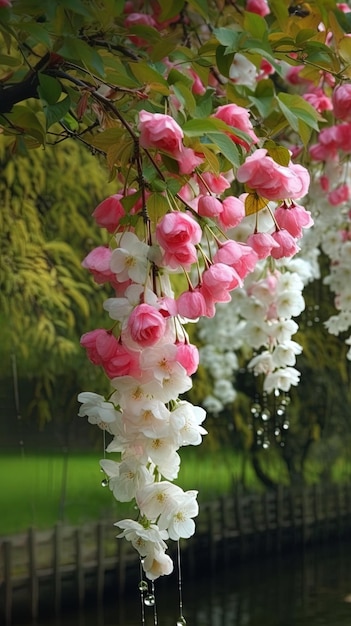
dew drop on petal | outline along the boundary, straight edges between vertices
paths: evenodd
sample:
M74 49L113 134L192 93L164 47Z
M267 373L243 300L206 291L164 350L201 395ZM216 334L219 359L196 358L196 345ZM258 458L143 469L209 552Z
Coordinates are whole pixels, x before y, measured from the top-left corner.
M109 482L107 478L103 479L101 482L101 486L104 487L108 486L108 484Z
M181 616L177 619L176 626L186 626L186 622L187 623L184 617L185 616Z

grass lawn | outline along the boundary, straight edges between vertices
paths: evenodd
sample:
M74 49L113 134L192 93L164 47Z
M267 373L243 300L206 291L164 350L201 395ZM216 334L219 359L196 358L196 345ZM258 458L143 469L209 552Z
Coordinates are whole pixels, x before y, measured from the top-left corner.
M108 488L101 485L104 475L100 470L99 461L101 457L98 453L71 453L34 454L30 453L25 454L3 453L0 457L0 486L1 500L0 535L20 532L31 526L41 529L49 528L59 520L66 523L77 524L106 517L116 521L130 512L130 505L117 503ZM198 489L200 502L230 491L242 472L242 460L231 451L211 453L206 453L198 448L181 449L182 463L178 483L185 489ZM248 480L255 482L252 472Z

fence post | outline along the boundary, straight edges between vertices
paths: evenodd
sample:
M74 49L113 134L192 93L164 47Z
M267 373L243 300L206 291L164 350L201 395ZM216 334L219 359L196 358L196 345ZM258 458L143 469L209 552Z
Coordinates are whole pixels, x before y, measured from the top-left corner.
M82 529L78 528L75 533L76 553L76 559L77 579L78 595L79 607L82 607L84 602L85 587L84 582L84 565L83 561L82 536Z
M102 522L99 522L96 527L97 537L97 599L99 604L103 601L104 584L104 576L105 572L104 559L104 526Z
M38 610L39 595L38 582L37 570L36 557L36 542L35 531L32 527L28 531L28 542L29 564L29 582L30 586L31 608L31 613L33 621L37 620Z
M11 624L12 614L12 603L13 599L12 580L12 545L10 540L8 540L3 542L4 571L5 598L5 614L6 626L8 626Z
M53 539L53 575L54 597L54 602L56 616L59 612L61 607L61 576L60 565L61 543L61 524L57 523L54 528Z

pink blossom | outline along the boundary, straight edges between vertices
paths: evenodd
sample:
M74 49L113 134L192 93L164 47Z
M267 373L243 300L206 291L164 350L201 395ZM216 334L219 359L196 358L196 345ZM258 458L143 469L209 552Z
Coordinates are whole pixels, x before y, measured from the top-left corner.
M116 283L114 274L110 268L110 263L112 252L110 248L103 246L98 246L89 253L82 262L82 266L90 271L93 276L96 283L101 284L107 282Z
M288 167L280 165L273 160L267 153L266 149L257 149L254 154L246 158L245 163L237 170L237 178L239 182L245 183L250 188L256 190L257 193L268 200L277 200L287 198L295 199L304 196L308 190L310 179L308 171L302 165L290 163Z
M192 244L196 245L201 241L202 231L198 223L188 214L178 211L174 211L166 214L157 225L156 230L156 237L158 242L164 250L173 252L185 245Z
M0 0L0 8L3 7L11 7L12 5L12 4L11 0Z
M214 261L217 262L223 263L235 269L238 276L242 279L249 273L253 271L258 261L258 257L255 251L247 244L233 240L229 240L220 245L220 246L214 257Z
M198 212L200 216L213 218L217 216L221 213L223 209L221 201L214 196L210 195L204 195L200 197L198 203Z
M252 12L257 14L263 17L269 14L270 14L270 10L266 0L247 0L246 5L246 11Z
M182 146L178 154L174 153L172 156L177 160L179 168L179 173L183 175L190 174L201 164L203 163L203 156L195 153L195 151L191 148L186 147Z
M103 360L102 365L107 376L111 379L123 376L132 376L136 377L140 375L139 358L139 354L135 351L131 351L124 346L121 341L116 341L115 349L112 356L108 359Z
M310 228L313 224L313 220L309 211L308 211L302 206L293 203L289 206L284 203L276 209L274 215L276 222L280 228L287 230L293 237L298 238L302 237L302 228Z
M256 253L259 259L263 259L268 257L270 255L273 248L277 248L280 246L269 233L261 232L257 232L252 234L248 237L247 242L253 249Z
M166 327L165 319L161 313L151 305L144 303L136 306L129 317L127 323L128 330L133 341L142 347L147 347L156 344L164 335Z
M224 175L220 174L216 175L211 172L202 172L201 177L197 177L197 180L201 194L206 194L209 190L213 193L220 194L230 187L230 183Z
M250 119L250 114L248 110L233 103L218 107L213 117L223 120L227 125L238 129L246 133L251 139L251 143L257 143L258 139L254 131ZM230 134L230 136L234 142L242 145L247 148L249 148L249 143L234 134Z
M203 295L199 289L193 289L188 291L183 292L177 299L177 306L178 314L188 319L193 320L197 319L202 316L206 315L206 303Z
M172 269L176 269L182 267L187 270L189 270L192 264L196 263L197 259L197 252L195 246L192 244L184 244L183 246L177 249L170 250L166 250L163 255L162 264Z
M155 148L172 155L179 155L182 149L183 132L181 128L171 116L157 113L151 113L144 110L139 112L139 123L138 127L140 132L140 143L143 148Z
M201 292L206 300L206 295L208 295L210 299L216 302L226 302L230 301L231 297L229 292L237 287L241 285L241 280L234 268L221 262L214 262L208 269L203 272L202 279L202 285Z
M303 98L312 105L314 109L320 113L327 110L333 110L333 105L331 99L324 92L320 87L319 87L304 94Z
M197 348L195 345L188 343L176 343L177 348L176 359L184 368L188 376L193 375L197 370L199 363L199 353Z
M222 202L222 212L218 215L218 220L221 226L224 230L236 227L242 220L245 216L245 206L242 200L233 196L227 196Z
M333 206L338 206L338 205L348 201L350 197L350 187L346 184L342 184L332 190L328 195L328 202Z
M96 329L82 335L80 342L81 346L87 350L87 356L92 363L96 365L101 365L104 358L108 358L112 355L115 346L116 338L111 333L104 329Z
M123 195L119 193L111 196L102 201L95 209L92 215L99 226L107 229L111 234L115 231L119 224L120 220L125 214L125 210L120 201L123 197Z
M206 89L199 76L192 68L189 68L189 73L193 79L192 90L192 92L196 95L203 95L206 91Z
M271 256L276 259L279 259L285 257L290 257L297 253L300 249L297 244L295 239L288 231L284 229L276 230L272 235L273 239L279 244L279 248L272 248L271 252Z
M339 10L345 13L351 12L351 9L348 4L344 3L337 3L336 5Z

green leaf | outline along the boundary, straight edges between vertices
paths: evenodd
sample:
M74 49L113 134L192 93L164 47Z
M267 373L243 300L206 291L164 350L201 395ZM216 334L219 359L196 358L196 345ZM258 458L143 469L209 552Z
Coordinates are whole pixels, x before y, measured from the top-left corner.
M192 119L187 121L182 127L184 134L190 137L202 136L206 133L213 132L226 131L230 131L231 127L227 126L223 121L213 117L212 118L200 119Z
M18 58L0 54L0 66L4 66L15 67L21 65L21 61Z
M58 4L64 7L65 9L86 17L90 17L91 15L90 11L88 9L84 3L79 0L58 0Z
M71 104L71 100L68 94L65 98L53 104L44 107L44 111L46 116L47 124L47 130L54 124L59 121L64 119L65 116L68 112L70 108Z
M135 77L138 79L140 84L143 85L147 84L156 91L164 95L169 95L169 87L167 82L164 78L161 73L160 73L145 62L139 62L137 63L130 63L130 68Z
M269 201L259 196L258 196L256 192L249 192L245 199L245 212L246 216L252 215L257 213L266 207Z
M60 82L55 78L49 75L43 74L41 71L38 75L40 87L39 88L39 94L42 100L45 100L50 106L57 102L62 92L62 87Z
M240 154L237 146L233 140L229 137L223 133L217 132L219 133L207 133L208 138L217 146L224 157L230 161L235 167L239 167L241 163Z
M283 93L277 95L277 101L280 109L293 129L297 132L299 132L299 121L303 122L308 126L318 131L319 127L318 123L319 115L313 107L299 95L294 95Z
M65 58L73 60L82 67L86 67L96 72L101 76L105 75L104 65L101 57L97 51L85 42L72 36L68 36L64 38L63 45L59 48L58 53Z
M199 13L207 22L209 18L209 9L207 0L188 0L188 5L196 12L194 13Z
M229 76L230 69L232 65L234 57L234 53L228 53L226 48L220 44L216 50L216 63L219 70L222 75L228 78Z
M33 39L36 43L43 44L50 49L52 46L52 42L48 31L40 24L36 22L26 22L22 21L20 25L20 30L24 31L30 35L31 39Z
M290 157L290 153L288 149L282 146L277 144L273 140L268 140L264 143L263 148L267 150L268 155L278 164L287 167L291 159Z
M238 47L238 42L242 32L236 31L232 29L222 27L220 28L216 28L212 31L214 35L220 44L226 48L228 52L233 52L237 51Z
M174 17L180 13L184 7L185 3L185 0L172 0L172 3L168 0L158 0L158 4L160 5L161 9L161 13L158 17L159 21L163 21L168 20Z
M26 106L22 105L15 105L12 109L12 111L6 115L7 119L16 127L28 135L35 138L40 144L45 144L46 135L43 127L37 115Z
M250 11L246 11L244 18L244 29L250 33L253 37L259 40L262 39L266 39L268 30L266 21L259 15Z
M190 89L183 83L180 82L173 85L173 90L175 95L180 102L189 113L192 114L196 106L196 102L194 97Z

